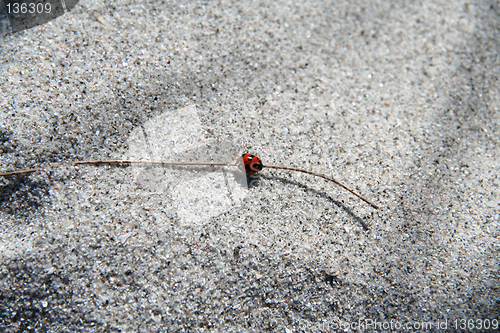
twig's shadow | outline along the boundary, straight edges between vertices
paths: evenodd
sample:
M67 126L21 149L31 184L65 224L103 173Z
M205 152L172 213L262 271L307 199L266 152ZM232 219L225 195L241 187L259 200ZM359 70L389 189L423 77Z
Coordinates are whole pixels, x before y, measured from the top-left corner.
M312 193L321 197L333 203L343 210L356 221L361 225L364 231L369 231L367 224L349 208L339 201L334 199L330 196L324 193L309 187L303 184L290 180L281 177L275 176L267 177L269 176L258 175L265 179L271 179L276 180L284 184L293 185L299 187L308 192Z

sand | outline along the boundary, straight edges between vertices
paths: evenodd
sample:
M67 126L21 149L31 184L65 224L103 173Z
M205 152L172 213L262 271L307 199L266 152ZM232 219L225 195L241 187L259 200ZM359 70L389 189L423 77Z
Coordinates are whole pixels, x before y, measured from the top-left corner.
M0 171L32 168L62 161L123 158L166 159L233 159L243 152L255 153L264 163L300 167L331 175L382 206L378 211L336 185L316 177L288 171L262 170L258 185L246 188L231 170L184 169L96 166L62 167L29 175L0 179L0 326L3 331L98 332L264 332L403 331L459 331L465 320L476 328L499 319L500 129L499 91L500 7L493 1L359 1L239 2L81 1L72 11L44 25L2 37L0 56Z

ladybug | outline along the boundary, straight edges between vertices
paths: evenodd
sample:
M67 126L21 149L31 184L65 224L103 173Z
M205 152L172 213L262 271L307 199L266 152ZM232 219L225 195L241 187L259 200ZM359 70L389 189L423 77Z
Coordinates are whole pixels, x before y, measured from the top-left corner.
M238 160L240 170L248 175L253 175L257 174L257 172L263 169L263 165L259 157L247 153L239 157Z

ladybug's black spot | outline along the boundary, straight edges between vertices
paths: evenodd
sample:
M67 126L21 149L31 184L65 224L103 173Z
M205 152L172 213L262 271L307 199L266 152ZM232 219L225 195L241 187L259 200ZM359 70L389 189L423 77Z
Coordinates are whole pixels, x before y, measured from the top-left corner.
M247 164L246 163L245 168L247 171L247 172L250 171L250 167L251 168L249 164Z
M257 170L259 171L263 169L263 166L261 162L255 162L257 163L253 163L252 166L252 170Z
M250 155L250 157L249 155L247 159L249 162L253 160L254 156L253 155Z

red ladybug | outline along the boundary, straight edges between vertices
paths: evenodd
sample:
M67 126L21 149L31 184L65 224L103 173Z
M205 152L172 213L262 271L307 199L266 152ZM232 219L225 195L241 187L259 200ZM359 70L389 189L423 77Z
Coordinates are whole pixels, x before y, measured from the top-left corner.
M259 171L263 169L263 165L259 157L258 157L248 153L244 154L240 157L238 159L240 170L248 175L253 175L257 173Z

